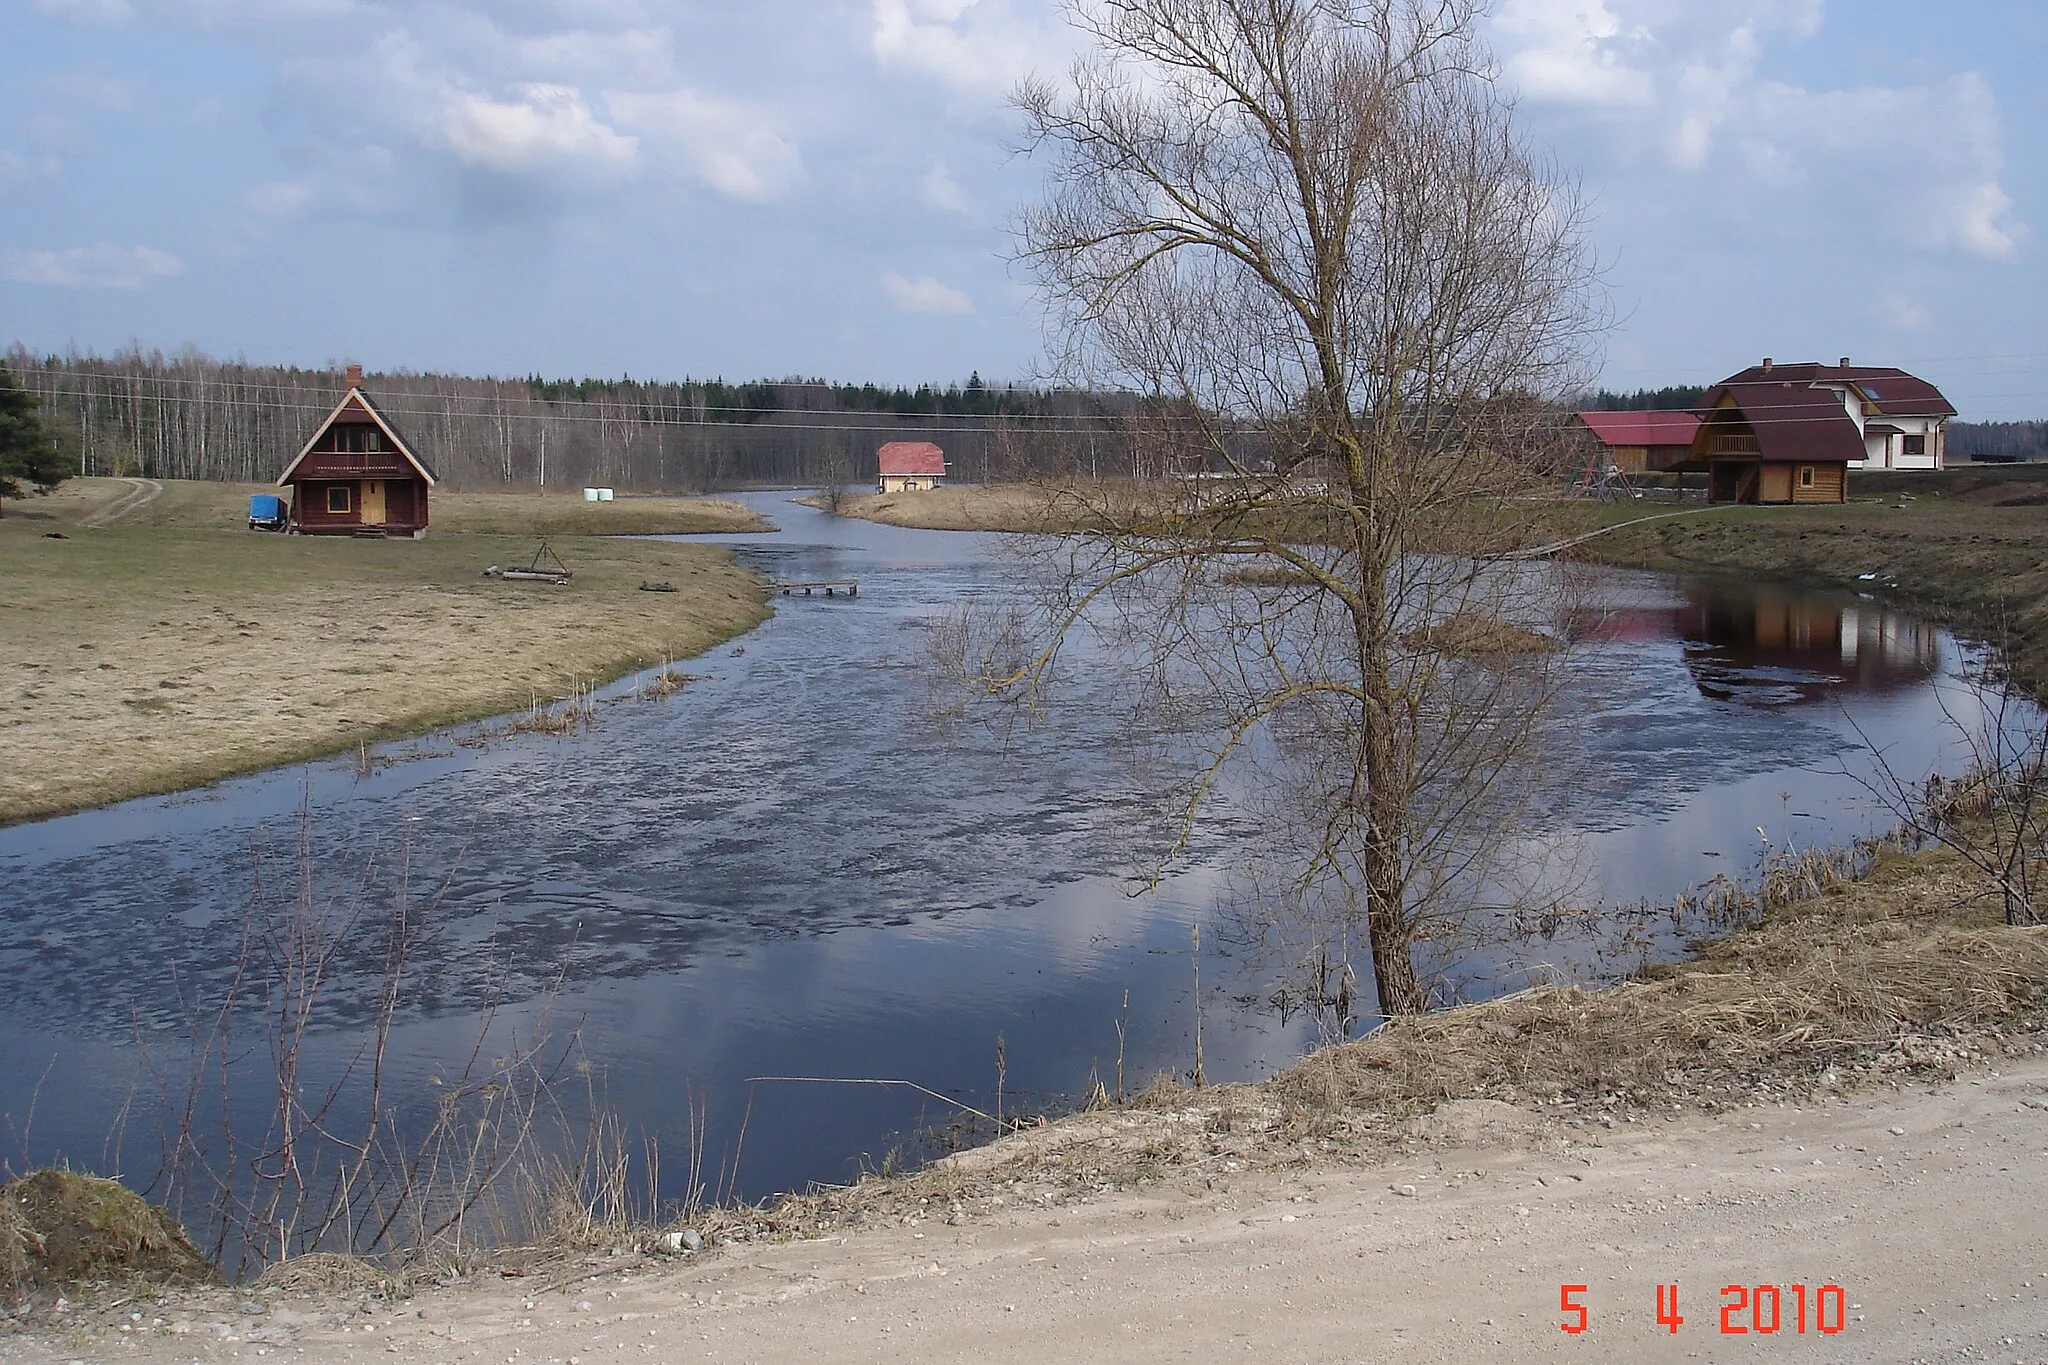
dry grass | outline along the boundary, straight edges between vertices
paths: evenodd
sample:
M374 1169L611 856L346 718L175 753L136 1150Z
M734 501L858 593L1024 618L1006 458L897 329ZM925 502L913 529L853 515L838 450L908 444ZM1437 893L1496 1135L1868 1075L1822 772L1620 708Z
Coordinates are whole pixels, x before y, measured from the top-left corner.
M891 525L921 529L1043 533L1055 533L1091 529L1099 520L1084 504L1079 492L1055 486L1005 484L950 486L932 490L887 494L849 494L843 498L839 514ZM1091 500L1104 496L1100 488L1090 487L1085 494ZM806 505L823 506L822 497L801 499Z
M1544 634L1501 619L1461 613L1413 632L1408 637L1412 646L1442 654L1460 656L1547 653L1559 648L1559 642Z
M217 1270L202 1257L173 1218L114 1181L52 1168L33 1171L0 1187L0 1230L9 1246L0 1255L0 1290L15 1291L31 1285L106 1279L133 1274L169 1281L206 1282L217 1279Z
M8 647L0 666L0 822L15 821L193 785L459 721L527 709L639 668L691 655L758 624L768 613L758 584L717 547L607 538L557 539L555 547L577 572L573 588L480 578L483 566L531 559L533 540L451 535L416 541L377 541L147 528L70 529L64 541L45 538L49 522L0 520L0 616L7 621ZM637 591L648 578L674 582L675 594Z
M464 492L442 488L431 494L431 535L630 535L771 532L773 526L739 502L715 498L632 496L599 503L588 502L574 489ZM272 485L166 480L161 495L119 523L129 528L245 530L250 495L278 492ZM8 501L3 518L75 524L132 494L134 486L119 478L70 479L49 496Z
M1284 566L1255 566L1227 571L1222 575L1222 581L1228 584L1257 587L1279 588L1315 586L1319 581L1315 576L1302 570Z
M509 535L624 535L771 532L776 528L740 502L714 498L627 497L608 502L588 503L577 493L486 492L435 493L432 504L433 533Z
M331 1253L312 1253L272 1264L255 1281L257 1286L294 1294L317 1294L327 1296L372 1294L387 1297L394 1297L403 1286L402 1278L375 1264L353 1256Z

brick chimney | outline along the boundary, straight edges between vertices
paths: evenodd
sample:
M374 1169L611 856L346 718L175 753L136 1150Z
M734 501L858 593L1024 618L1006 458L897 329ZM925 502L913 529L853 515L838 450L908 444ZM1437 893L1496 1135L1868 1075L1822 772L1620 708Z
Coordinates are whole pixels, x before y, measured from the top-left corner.
M1770 372L1773 366L1773 358L1768 356L1763 359L1761 367L1762 372L1766 374Z
M1851 359L1847 356L1842 356L1839 361L1839 368L1846 369L1851 367Z
M345 379L346 388L352 391L360 388L362 384L363 371L361 365L352 363L346 366Z

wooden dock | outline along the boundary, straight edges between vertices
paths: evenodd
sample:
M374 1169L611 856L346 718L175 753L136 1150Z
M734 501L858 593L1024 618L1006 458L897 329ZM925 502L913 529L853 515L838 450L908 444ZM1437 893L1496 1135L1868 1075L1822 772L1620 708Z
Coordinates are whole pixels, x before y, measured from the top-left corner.
M779 582L771 585L784 596L800 592L808 597L819 591L828 596L843 595L849 597L857 597L859 589L856 579Z

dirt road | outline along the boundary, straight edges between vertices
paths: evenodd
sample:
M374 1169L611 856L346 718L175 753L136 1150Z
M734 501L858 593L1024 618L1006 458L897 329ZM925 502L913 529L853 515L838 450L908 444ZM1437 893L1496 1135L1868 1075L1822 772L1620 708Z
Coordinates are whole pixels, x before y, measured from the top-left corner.
M85 527L102 527L116 524L142 509L163 495L164 485L158 480L125 476L122 481L130 486L130 491L121 495L117 500L80 519L78 525Z
M631 1257L589 1265L593 1278L548 1291L537 1279L441 1289L395 1304L217 1294L121 1307L114 1318L141 1310L125 1334L102 1316L64 1335L0 1336L0 1361L213 1361L271 1355L311 1362L473 1360L528 1362L1209 1360L1312 1361L2048 1361L2048 1108L2048 1061L2036 1055L1940 1088L1590 1130L1542 1131L1509 1147L1439 1145L1390 1165L1249 1178L1219 1167L1144 1191L948 1224L943 1207L924 1221L646 1264ZM1769 1309L1722 1312L1724 1285L1777 1286L1777 1331ZM1561 1286L1577 1284L1588 1331L1562 1332ZM1657 1285L1677 1285L1677 1333L1655 1321Z

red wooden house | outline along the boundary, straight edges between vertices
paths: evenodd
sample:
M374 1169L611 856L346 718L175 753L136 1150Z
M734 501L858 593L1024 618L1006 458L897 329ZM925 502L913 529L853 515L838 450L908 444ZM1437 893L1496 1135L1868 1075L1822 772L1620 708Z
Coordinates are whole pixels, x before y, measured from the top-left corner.
M346 394L276 481L293 492L289 531L306 534L423 537L429 522L428 494L438 480L361 389L361 366L348 366Z

